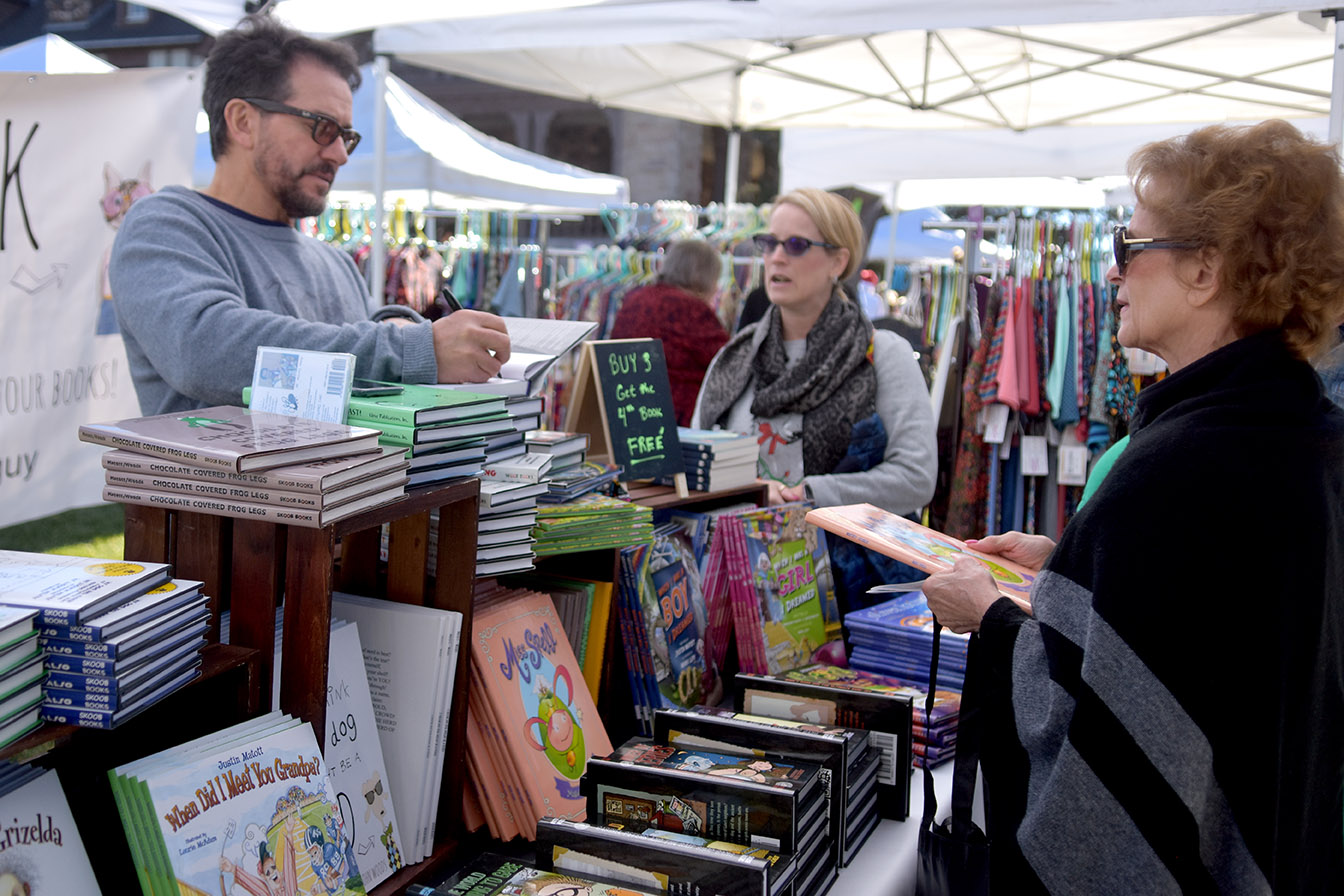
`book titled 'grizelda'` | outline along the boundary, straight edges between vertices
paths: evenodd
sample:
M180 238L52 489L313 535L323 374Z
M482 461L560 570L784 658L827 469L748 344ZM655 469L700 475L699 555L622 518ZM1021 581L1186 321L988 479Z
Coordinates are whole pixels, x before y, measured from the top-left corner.
M216 406L184 412L132 418L110 423L86 423L79 426L79 438L86 442L162 457L191 466L228 470L239 473L376 450L379 436L378 430L226 406Z

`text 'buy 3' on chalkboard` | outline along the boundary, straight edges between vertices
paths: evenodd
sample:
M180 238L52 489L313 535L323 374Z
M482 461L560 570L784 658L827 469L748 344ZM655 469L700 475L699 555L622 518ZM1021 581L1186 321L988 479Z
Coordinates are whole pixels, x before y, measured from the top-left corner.
M590 457L603 456L623 468L622 481L649 479L665 476L681 476L679 491L684 491L684 468L662 342L656 339L586 341L575 381L574 396L566 419L565 430L590 434Z

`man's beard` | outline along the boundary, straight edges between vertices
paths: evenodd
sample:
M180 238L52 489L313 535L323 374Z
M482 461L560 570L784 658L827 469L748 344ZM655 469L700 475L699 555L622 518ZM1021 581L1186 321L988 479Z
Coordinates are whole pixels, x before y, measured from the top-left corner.
M319 215L326 209L326 195L315 196L302 190L300 182L303 177L310 174L323 174L335 177L336 166L326 162L318 161L298 172L293 171L281 161L272 162L268 156L264 154L257 159L256 166L257 174L267 182L285 214L292 219L304 218Z

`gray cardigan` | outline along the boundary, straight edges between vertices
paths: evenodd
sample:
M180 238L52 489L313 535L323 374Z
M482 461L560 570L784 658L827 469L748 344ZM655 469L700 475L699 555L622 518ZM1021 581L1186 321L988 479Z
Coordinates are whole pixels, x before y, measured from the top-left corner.
M352 259L344 252L282 224L267 221L213 202L193 190L171 185L134 203L118 233L111 257L109 274L117 315L142 413L149 415L223 404L240 404L242 387L250 385L258 345L354 353L358 377L432 383L438 377L430 323L401 327L368 321L368 290Z
M877 378L876 409L887 431L887 444L883 462L864 472L818 475L805 474L804 480L817 507L867 502L902 515L921 509L933 496L937 470L936 430L928 390L909 342L893 332L879 329L874 332L874 362ZM729 410L726 429L741 432L754 431L750 407L755 392L753 380ZM757 329L752 350L758 350L765 337L765 328L753 324ZM704 428L698 399L691 426ZM710 382L719 356L714 357L704 379Z

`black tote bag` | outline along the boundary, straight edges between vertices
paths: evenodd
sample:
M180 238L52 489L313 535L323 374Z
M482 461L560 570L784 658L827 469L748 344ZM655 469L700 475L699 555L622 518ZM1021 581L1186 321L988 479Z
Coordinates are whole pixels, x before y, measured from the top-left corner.
M924 771L924 807L918 835L917 896L988 896L990 876L990 841L971 817L983 725L976 658L979 634L972 634L968 648L967 665L958 726L950 817L941 823L935 823L937 803L932 772L926 764ZM935 617L929 687L925 708L926 721L931 718L935 698L940 626Z

